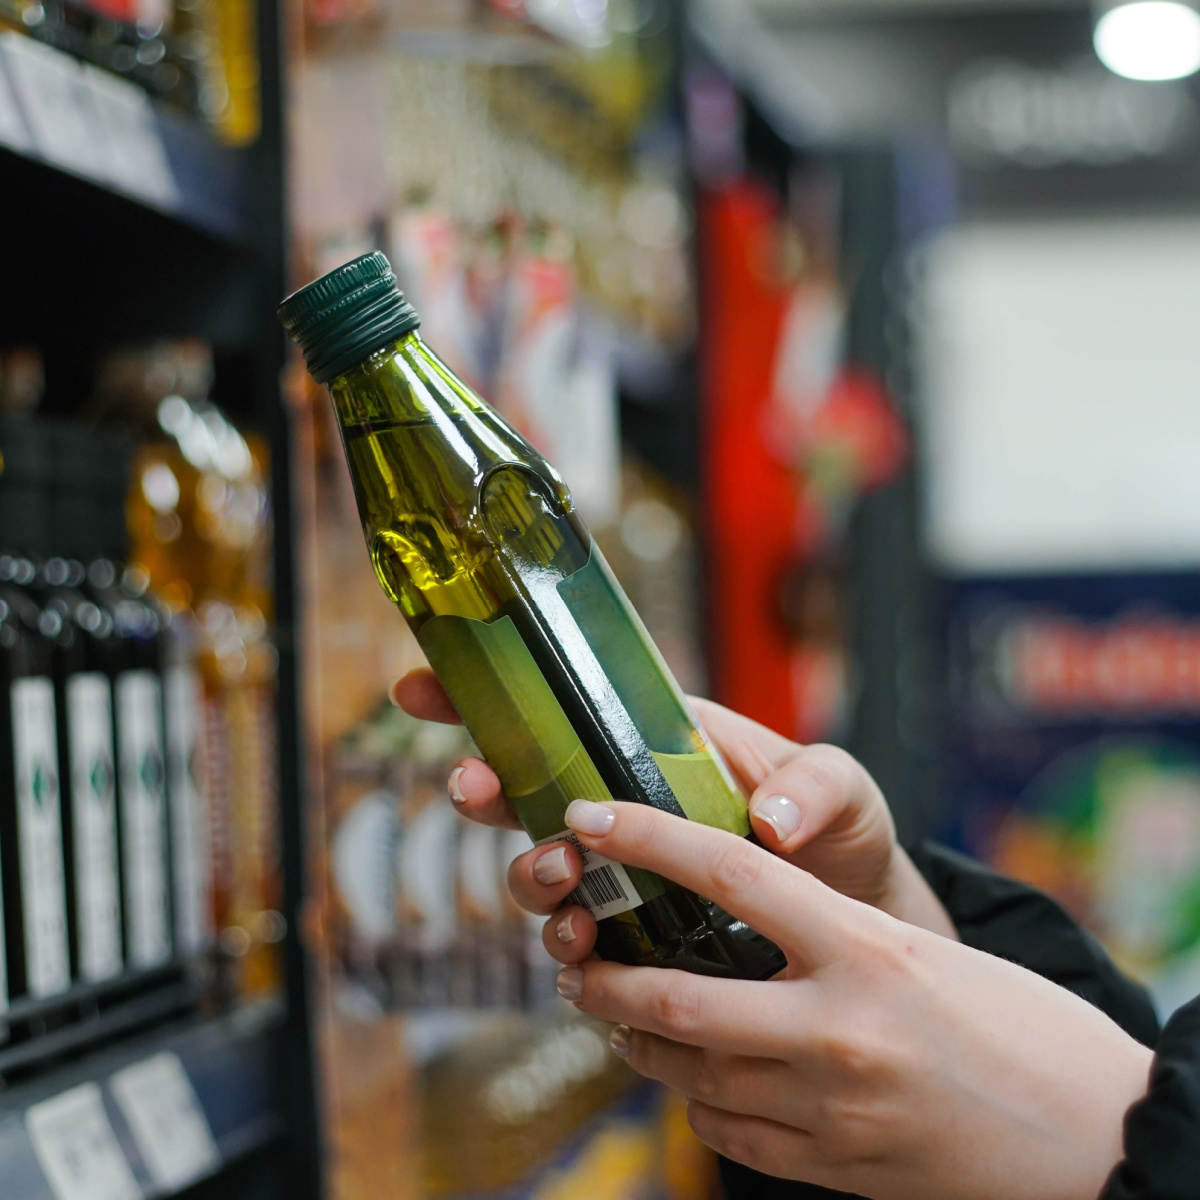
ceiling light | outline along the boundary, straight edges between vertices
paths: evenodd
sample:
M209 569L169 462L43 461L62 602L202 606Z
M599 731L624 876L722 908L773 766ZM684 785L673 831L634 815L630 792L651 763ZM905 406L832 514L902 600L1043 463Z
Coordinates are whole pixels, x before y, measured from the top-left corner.
M1094 34L1094 50L1106 67L1118 75L1135 80L1158 81L1186 77L1200 70L1200 12L1179 0L1136 0L1111 8L1098 19Z

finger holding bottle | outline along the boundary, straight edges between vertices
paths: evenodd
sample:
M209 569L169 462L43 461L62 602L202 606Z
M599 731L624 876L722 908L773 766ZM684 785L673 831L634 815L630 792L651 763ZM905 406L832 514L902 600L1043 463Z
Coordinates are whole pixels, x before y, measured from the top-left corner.
M567 905L550 916L543 926L542 939L548 954L563 966L571 966L590 958L594 949L597 933L597 922L588 910L578 905Z
M640 1072L677 1088L689 1097L689 1122L701 1138L724 1155L771 1174L886 1200L991 1200L1084 1200L1097 1194L1120 1155L1124 1112L1145 1093L1152 1055L1093 1005L1023 968L914 927L830 890L811 876L739 838L636 804L574 802L566 821L586 847L613 860L676 879L759 929L787 951L789 967L781 978L765 982L731 980L590 960L566 967L559 975L559 992L592 1016L617 1023L612 1048Z

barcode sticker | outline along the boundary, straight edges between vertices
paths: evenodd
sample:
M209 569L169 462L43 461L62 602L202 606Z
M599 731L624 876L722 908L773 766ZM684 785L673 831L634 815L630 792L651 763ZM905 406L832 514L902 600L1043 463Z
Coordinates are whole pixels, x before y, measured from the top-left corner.
M542 845L558 842L568 843L576 849L583 860L584 872L579 885L567 898L567 903L584 906L598 920L626 912L640 906L643 902L624 867L620 864L602 856L584 846L572 832L565 831L536 843Z

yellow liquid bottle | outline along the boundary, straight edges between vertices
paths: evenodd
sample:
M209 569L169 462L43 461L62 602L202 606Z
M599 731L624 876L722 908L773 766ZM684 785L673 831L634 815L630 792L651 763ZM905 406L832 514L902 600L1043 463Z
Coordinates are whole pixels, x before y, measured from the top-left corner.
M339 421L369 551L380 585L401 610L479 748L497 772L519 818L534 841L569 840L563 813L574 798L634 800L744 836L750 833L745 802L578 516L565 484L544 459L438 359L417 334L419 319L398 289L386 257L378 252L355 259L297 292L280 306L280 319L303 350L313 379L329 386ZM768 978L784 967L784 956L772 943L710 902L657 876L588 855L576 899L599 919L598 953L606 959L641 965L660 965L727 977Z

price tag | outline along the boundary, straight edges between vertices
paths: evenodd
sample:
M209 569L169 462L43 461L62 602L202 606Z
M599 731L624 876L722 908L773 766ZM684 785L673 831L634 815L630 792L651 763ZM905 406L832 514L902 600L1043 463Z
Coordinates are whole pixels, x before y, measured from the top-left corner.
M7 145L19 151L29 151L32 147L32 141L17 103L15 94L6 74L2 57L0 57L0 143Z
M109 1087L134 1136L139 1151L153 1180L164 1189L177 1190L214 1171L220 1164L220 1155L190 1081L177 1055L163 1052L115 1073L109 1081Z
M111 182L134 195L167 208L178 200L178 190L163 144L150 99L140 87L86 64L82 67L81 84L99 128L99 134L105 145L106 175Z
M89 115L82 90L80 65L71 57L26 37L9 33L0 40L10 80L18 97L37 151L48 160L73 172L100 179L106 178L103 149Z
M96 1083L86 1083L29 1108L25 1115L26 1129L39 1163L56 1200L142 1200L142 1193L118 1144L104 1108L101 1091Z

